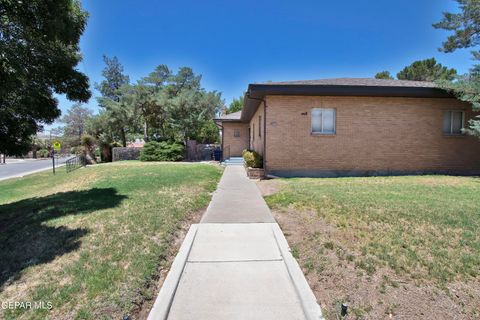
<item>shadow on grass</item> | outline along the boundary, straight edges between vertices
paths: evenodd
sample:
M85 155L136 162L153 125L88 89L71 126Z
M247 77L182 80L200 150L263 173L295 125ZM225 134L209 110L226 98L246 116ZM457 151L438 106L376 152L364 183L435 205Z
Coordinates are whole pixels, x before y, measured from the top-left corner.
M75 250L80 247L82 237L88 233L88 229L82 228L73 229L62 225L56 226L47 224L51 220L69 215L87 214L99 210L117 207L126 196L117 194L115 188L94 188L86 190L63 192L44 197L26 199L8 204L0 205L0 290L6 282L11 282L18 278L24 269L31 266L46 263L64 254Z

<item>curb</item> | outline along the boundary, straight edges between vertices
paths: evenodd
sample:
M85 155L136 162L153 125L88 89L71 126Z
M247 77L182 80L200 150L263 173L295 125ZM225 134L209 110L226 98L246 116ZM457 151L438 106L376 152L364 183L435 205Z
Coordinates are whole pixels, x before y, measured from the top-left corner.
M309 320L322 320L324 319L320 308L312 291L306 280L306 279L297 262L292 255L287 241L277 223L271 226L273 233L290 277L294 286L306 317Z
M180 279L182 275L195 238L198 228L198 224L192 224L175 258L154 304L148 316L147 320L166 320L168 316Z

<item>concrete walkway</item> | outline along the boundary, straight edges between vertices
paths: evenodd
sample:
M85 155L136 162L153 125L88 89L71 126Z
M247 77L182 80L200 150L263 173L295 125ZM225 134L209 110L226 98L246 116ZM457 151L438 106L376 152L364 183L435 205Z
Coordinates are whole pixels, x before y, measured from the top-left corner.
M322 319L320 308L299 267L290 252L286 239L275 221L254 182L248 179L242 166L228 166L225 171L211 202L200 224L192 225L183 243L150 313L148 319L213 319Z

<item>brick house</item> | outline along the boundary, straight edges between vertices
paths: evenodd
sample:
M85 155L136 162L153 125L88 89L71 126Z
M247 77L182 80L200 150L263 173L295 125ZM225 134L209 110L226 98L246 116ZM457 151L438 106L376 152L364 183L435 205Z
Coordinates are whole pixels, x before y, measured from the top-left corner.
M470 175L480 175L480 139L462 134L462 129L477 113L473 113L470 105L455 98L447 92L436 87L434 83L428 82L351 78L340 78L308 81L276 82L249 85L246 94L242 111L219 117L215 120L222 130L222 147L226 157L240 156L243 149L254 150L263 155L266 174L278 176L347 176L436 173Z

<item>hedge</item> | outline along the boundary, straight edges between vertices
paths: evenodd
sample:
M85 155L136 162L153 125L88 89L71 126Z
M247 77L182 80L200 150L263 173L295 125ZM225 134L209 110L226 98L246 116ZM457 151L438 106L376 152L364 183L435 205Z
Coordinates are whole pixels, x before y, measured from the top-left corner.
M185 151L185 149L183 145L176 143L160 142L153 141L151 142L146 142L140 155L140 161L178 161L183 160Z

